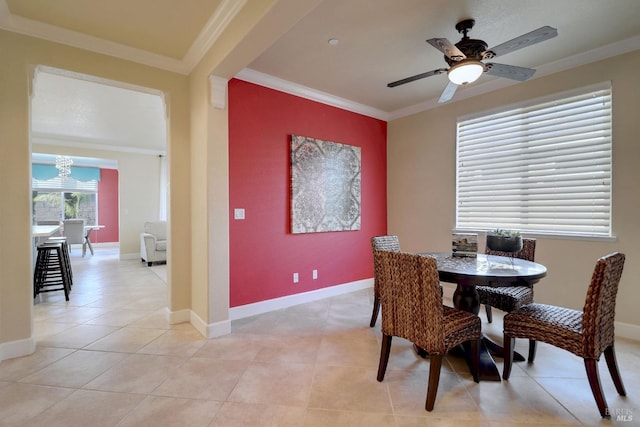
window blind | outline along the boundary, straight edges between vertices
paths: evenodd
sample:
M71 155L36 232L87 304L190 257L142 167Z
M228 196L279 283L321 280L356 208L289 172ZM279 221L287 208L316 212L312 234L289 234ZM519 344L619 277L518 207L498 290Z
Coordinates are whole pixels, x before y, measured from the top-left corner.
M497 228L505 228L523 231L555 234L611 236L611 189L612 165L611 84L607 83L548 99L541 100L500 111L459 120L457 127L457 196L456 227L462 229L487 230Z
M98 181L80 181L73 178L62 178L58 176L51 179L43 180L32 178L32 191L65 192L75 192L96 193L98 190Z
M100 168L86 167L70 166L70 173L69 177L79 181L100 181ZM41 181L58 178L59 171L54 165L46 164L38 164L34 163L32 166L32 177Z

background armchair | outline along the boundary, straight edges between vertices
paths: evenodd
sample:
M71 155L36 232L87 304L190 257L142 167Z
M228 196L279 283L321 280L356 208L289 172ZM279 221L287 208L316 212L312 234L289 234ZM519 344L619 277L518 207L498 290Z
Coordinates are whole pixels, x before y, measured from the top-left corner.
M140 235L140 244L141 258L143 262L147 262L148 266L151 267L153 262L166 262L167 258L166 254L167 250L167 226L166 221L153 221L144 223L144 230Z

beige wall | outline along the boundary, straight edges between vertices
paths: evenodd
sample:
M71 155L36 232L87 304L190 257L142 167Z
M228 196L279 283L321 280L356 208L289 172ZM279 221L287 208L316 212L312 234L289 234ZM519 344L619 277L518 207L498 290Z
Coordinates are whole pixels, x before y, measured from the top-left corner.
M37 153L58 154L114 160L118 162L119 200L119 242L120 254L122 258L140 258L140 235L144 222L158 219L160 198L159 190L160 174L160 161L157 155L130 153L73 147L32 144L32 152Z
M455 169L456 117L609 80L613 83L613 229L618 239L614 242L590 240L538 238L536 259L548 267L548 275L536 286L535 293L537 301L582 309L596 258L614 251L626 253L627 259L617 301L617 332L640 339L640 313L637 309L637 303L640 299L640 287L636 286L636 277L640 276L640 225L640 193L637 188L640 181L640 146L638 139L640 132L640 109L637 98L637 71L640 66L640 51L515 85L493 93L456 102L428 111L390 122L388 129L388 232L399 235L403 249L411 251L450 250L450 236L455 223Z
M190 239L189 214L190 210L189 175L179 171L189 170L189 154L190 150L189 131L188 78L184 76L81 50L0 30L0 50L2 57L0 64L0 127L2 134L0 141L0 156L4 164L0 171L0 178L5 185L0 186L0 219L1 235L12 245L1 245L0 258L0 359L23 353L23 348L33 346L32 328L31 247L30 155L28 105L31 78L34 66L43 65L164 91L167 102L170 126L168 151L169 155L171 242L170 252L172 288L169 306L172 311L190 308L188 299L190 284ZM182 280L173 280L177 276Z

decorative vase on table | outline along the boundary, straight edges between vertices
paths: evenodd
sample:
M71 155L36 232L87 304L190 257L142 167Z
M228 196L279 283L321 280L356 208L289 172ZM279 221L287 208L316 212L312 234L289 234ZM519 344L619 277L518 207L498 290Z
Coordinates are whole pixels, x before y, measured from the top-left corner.
M521 251L523 246L522 237L519 232L507 230L493 230L495 231L488 232L486 236L486 245L489 250L510 253L515 253Z

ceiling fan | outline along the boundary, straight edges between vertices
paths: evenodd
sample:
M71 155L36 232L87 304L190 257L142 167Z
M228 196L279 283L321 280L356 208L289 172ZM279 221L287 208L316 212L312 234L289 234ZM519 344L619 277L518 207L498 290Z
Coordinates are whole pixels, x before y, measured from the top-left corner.
M481 61L505 55L514 51L549 39L557 36L557 29L549 26L544 26L489 49L483 40L469 38L467 34L473 27L475 23L475 19L466 19L456 24L455 29L464 36L455 45L445 38L434 38L426 41L444 54L444 58L450 67L437 69L389 83L387 87L394 87L438 74L447 73L449 80L437 103L443 103L449 101L454 95L459 86L474 82L485 72L490 75L521 81L527 80L535 73L534 69L495 63L485 63Z

